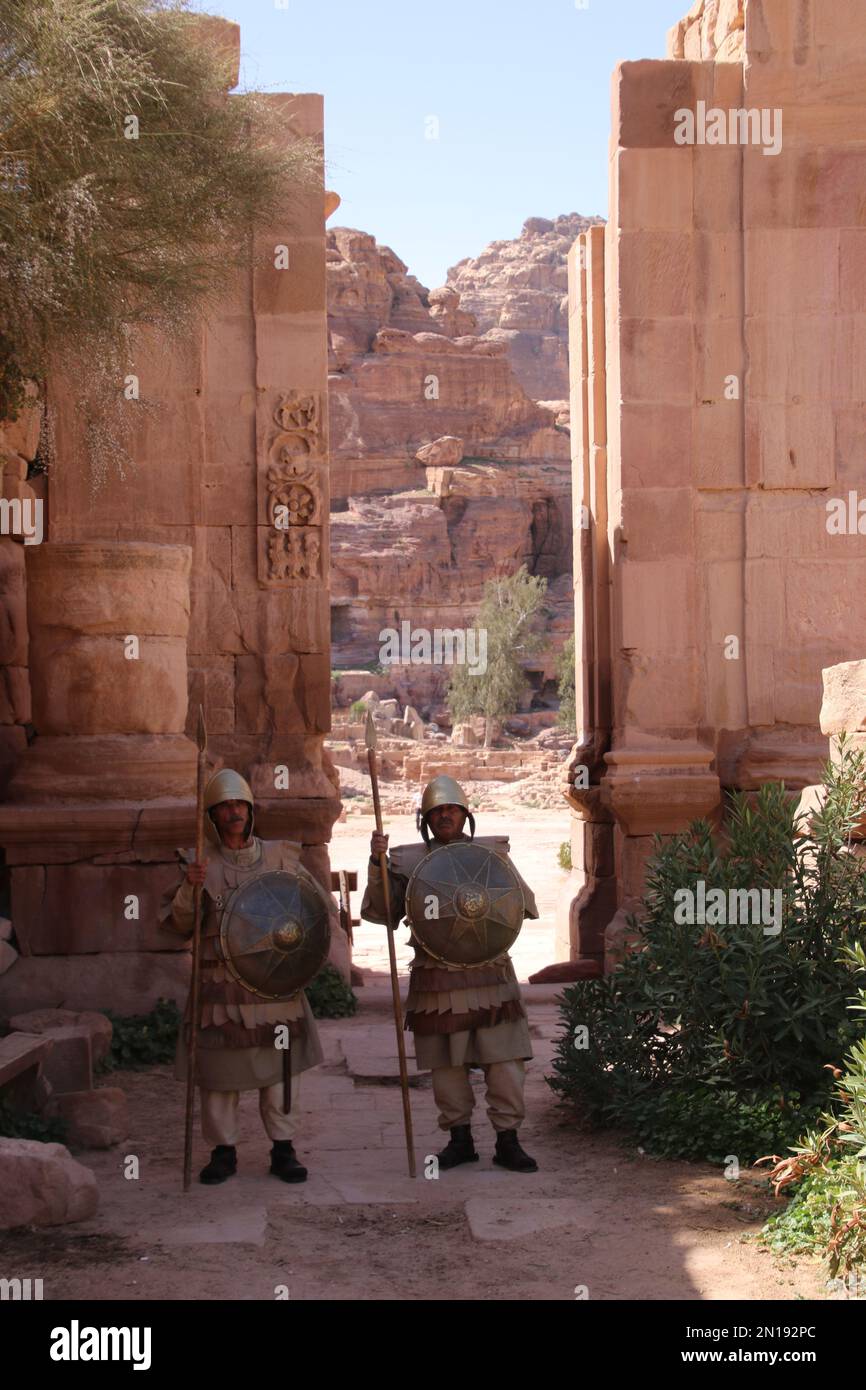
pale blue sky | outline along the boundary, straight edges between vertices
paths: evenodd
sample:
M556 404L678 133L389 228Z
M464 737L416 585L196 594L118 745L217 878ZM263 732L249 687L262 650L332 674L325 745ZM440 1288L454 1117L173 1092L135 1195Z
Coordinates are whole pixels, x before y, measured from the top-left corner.
M448 267L466 255L477 255L490 240L516 236L525 218L571 212L606 215L611 72L620 59L664 58L666 30L689 10L690 0L592 0L582 9L572 0L229 0L196 0L196 7L235 20L242 26L242 84L270 91L324 92L328 183L344 200L329 224L359 227L390 246L429 288L442 284ZM425 139L425 124L431 115L439 120L439 139Z

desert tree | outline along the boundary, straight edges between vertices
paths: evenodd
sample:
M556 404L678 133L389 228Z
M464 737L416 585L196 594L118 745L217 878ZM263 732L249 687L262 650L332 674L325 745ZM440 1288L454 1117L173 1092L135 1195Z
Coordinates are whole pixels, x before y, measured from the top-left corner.
M527 688L524 663L536 655L545 642L542 626L542 603L547 587L546 578L530 575L525 564L513 576L497 578L487 582L474 625L478 632L486 634L486 669L473 671L473 666L461 665L456 667L449 686L446 701L453 720L458 723L478 714L485 716L485 747L492 741L494 723L516 713Z
M302 197L321 179L320 151L310 139L287 140L273 105L254 92L228 95L227 54L186 0L0 0L0 418L14 417L24 401L27 379L43 380L50 365L87 384L88 398L121 393L131 330L145 324L172 335L184 332L218 295L236 266L249 256L251 230L276 215L290 183Z

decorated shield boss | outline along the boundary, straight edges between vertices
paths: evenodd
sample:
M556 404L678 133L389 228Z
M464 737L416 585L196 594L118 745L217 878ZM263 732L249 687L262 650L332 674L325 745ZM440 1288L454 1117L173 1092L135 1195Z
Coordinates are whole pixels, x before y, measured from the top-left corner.
M220 927L221 952L229 973L242 986L264 1000L282 1000L295 995L313 979L327 959L330 941L330 926L328 908L323 892L304 869L294 872L268 871L244 883L233 892L226 904Z
M435 848L420 862L410 877L406 897L406 913L414 937L431 956L449 965L471 967L488 963L508 951L518 934L524 918L525 904L519 878L509 862L484 846L464 841Z

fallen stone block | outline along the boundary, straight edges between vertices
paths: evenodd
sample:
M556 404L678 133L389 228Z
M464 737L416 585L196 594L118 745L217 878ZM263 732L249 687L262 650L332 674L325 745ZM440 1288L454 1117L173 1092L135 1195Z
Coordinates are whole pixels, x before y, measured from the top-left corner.
M129 1126L126 1096L119 1087L105 1087L94 1090L76 1091L54 1096L50 1104L50 1113L63 1119L67 1126L68 1143L77 1148L106 1149L121 1142L128 1136Z
M52 1041L44 1037L19 1033L14 1033L0 1040L0 1089L4 1100L9 1099L21 1106L20 1096L22 1087L26 1089L37 1077L41 1077L44 1060L53 1048ZM13 1099L9 1091L12 1087L17 1088Z
M9 1028L13 1031L18 1031L34 1034L50 1034L59 1029L73 1028L86 1030L90 1035L92 1060L95 1065L105 1058L110 1050L113 1030L110 1020L104 1015L98 1012L61 1009L43 1009L14 1015L9 1021Z
M29 1225L54 1225L87 1219L97 1211L98 1192L94 1173L74 1159L64 1145L19 1139L0 1138L0 1230Z
M65 1027L51 1030L50 1037L54 1045L44 1061L44 1074L57 1094L92 1089L92 1059L90 1034L87 1028Z
M529 976L529 982L533 984L562 983L569 983L584 979L601 977L604 973L602 960L592 959L582 959L573 961L557 962L542 969Z

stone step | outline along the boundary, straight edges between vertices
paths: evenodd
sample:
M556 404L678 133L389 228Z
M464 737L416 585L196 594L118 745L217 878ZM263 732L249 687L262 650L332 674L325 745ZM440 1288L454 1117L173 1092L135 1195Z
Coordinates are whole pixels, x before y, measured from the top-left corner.
M0 1039L0 1089L25 1072L43 1062L53 1046L52 1039L42 1036L18 1032Z

